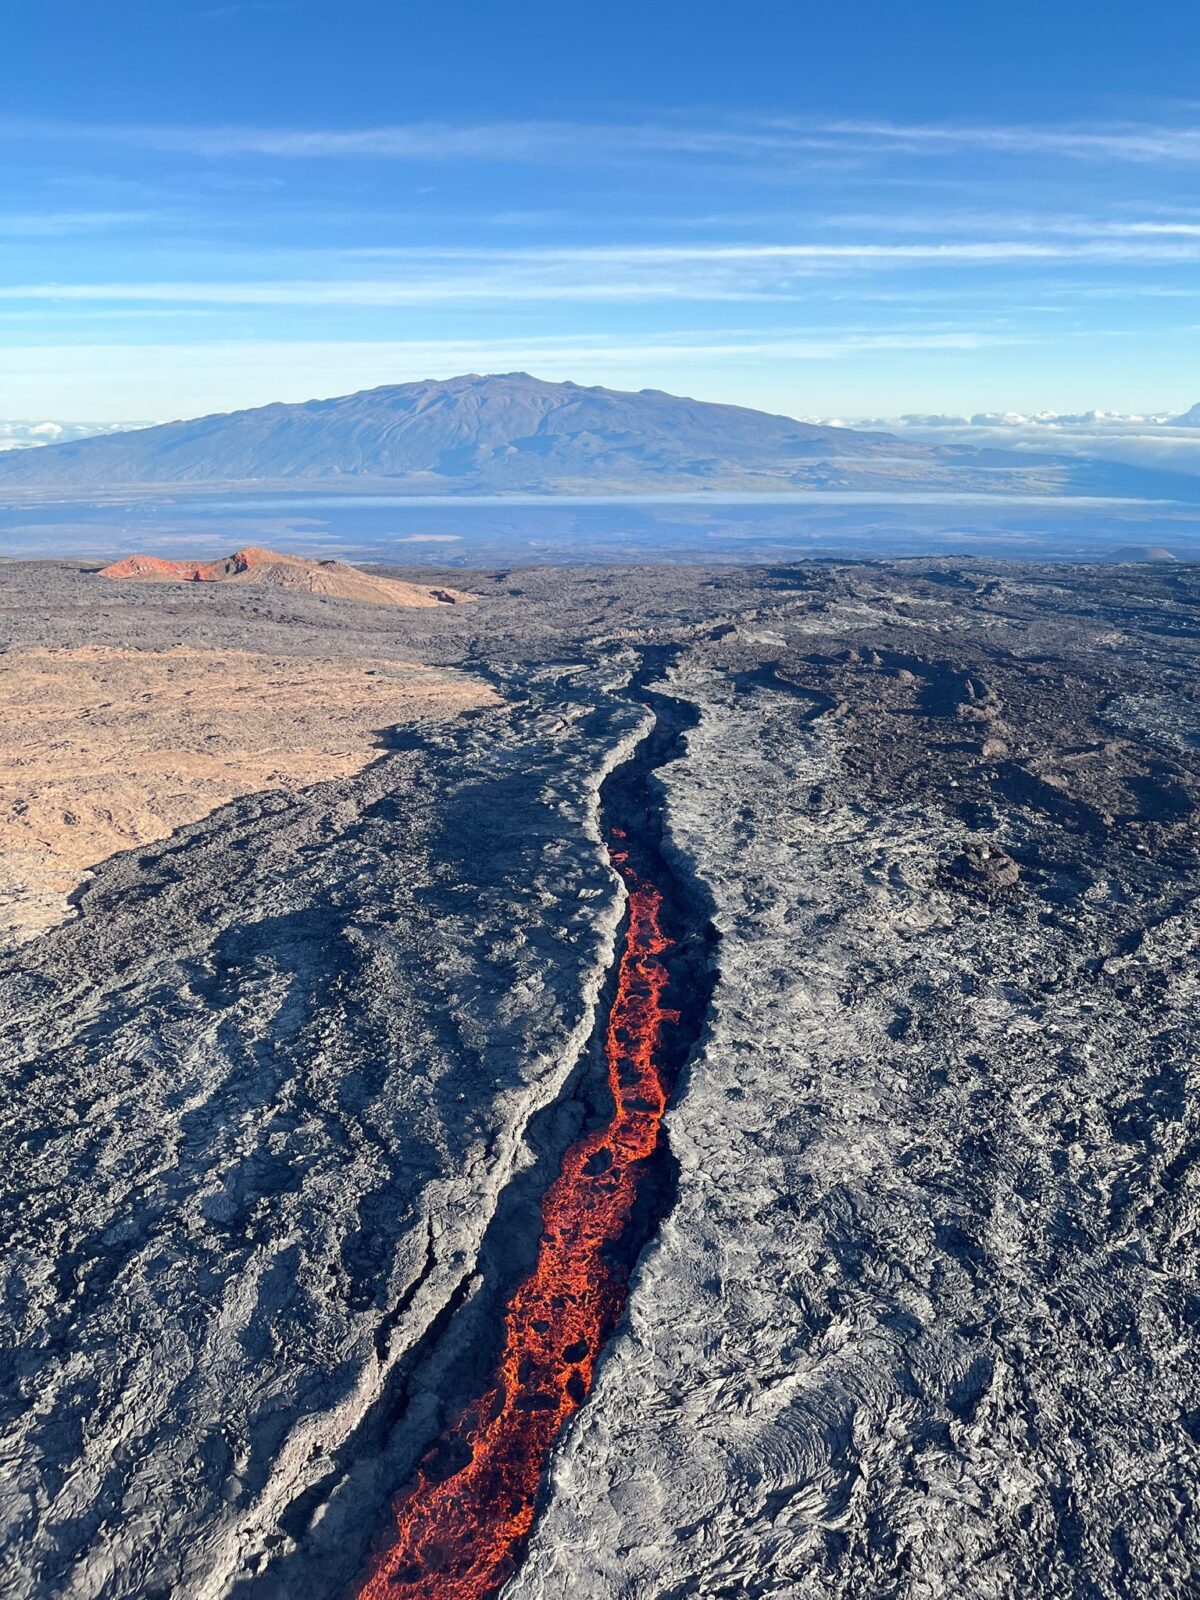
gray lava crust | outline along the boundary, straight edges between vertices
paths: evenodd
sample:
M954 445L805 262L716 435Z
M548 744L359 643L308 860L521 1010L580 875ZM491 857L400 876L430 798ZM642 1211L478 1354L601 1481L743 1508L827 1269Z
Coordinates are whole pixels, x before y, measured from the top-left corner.
M555 1453L530 1551L505 1600L681 1600L685 1596L1139 1600L1200 1591L1196 1108L1200 570L907 563L734 570L606 570L469 575L479 605L432 621L296 598L140 591L97 608L86 571L15 563L0 574L15 642L255 642L253 647L395 656L487 672L504 705L407 735L357 778L236 802L158 845L111 859L80 896L79 918L7 956L0 997L6 1297L1 1403L6 1588L21 1599L340 1595L445 1396L415 1384L385 1430L379 1409L417 1354L434 1374L445 1332L480 1307L487 1225L572 1114L563 1099L592 1027L622 906L595 827L598 785L645 725L621 691L642 647L675 648L662 688L699 713L678 757L660 772L671 860L704 889L719 936L705 1036L667 1116L677 1193L640 1263L594 1393Z

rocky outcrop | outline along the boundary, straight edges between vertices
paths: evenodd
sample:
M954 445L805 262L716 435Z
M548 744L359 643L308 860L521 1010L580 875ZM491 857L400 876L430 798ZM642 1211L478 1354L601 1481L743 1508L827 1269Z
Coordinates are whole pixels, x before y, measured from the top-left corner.
M225 558L210 561L174 560L144 555L128 556L101 569L98 576L119 581L231 583L259 585L305 592L323 597L402 607L429 607L451 605L472 600L473 596L455 589L426 586L366 573L341 560L300 558L256 547L246 547Z
M984 843L976 844L972 843L954 857L946 867L942 880L946 886L990 900L1002 899L1014 890L1019 880L1020 870L1018 864L1004 851ZM984 754L989 754L985 746Z

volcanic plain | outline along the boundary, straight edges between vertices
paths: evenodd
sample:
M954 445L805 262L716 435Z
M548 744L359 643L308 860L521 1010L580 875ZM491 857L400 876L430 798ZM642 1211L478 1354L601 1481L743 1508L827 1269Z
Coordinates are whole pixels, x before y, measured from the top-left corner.
M405 608L250 582L113 583L81 564L12 562L0 569L7 634L5 832L20 941L0 955L5 1353L0 1375L4 1591L25 1600L274 1600L368 1595L613 1600L741 1596L900 1600L1190 1596L1200 1583L1196 956L1200 930L1200 568L914 562L453 572L474 603ZM468 1526L457 1484L490 1471L529 1495ZM585 1271L563 1248L588 1215L607 1219ZM377 577L444 589L448 573L377 568ZM480 1445L504 1421L503 1459L485 1466Z

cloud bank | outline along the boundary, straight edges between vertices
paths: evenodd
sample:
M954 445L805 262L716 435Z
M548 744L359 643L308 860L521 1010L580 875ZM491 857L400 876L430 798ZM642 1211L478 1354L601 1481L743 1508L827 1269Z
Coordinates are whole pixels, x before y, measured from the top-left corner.
M890 417L816 418L806 419L868 429L879 429L939 443L1077 456L1200 475L1200 402L1188 413L1127 414L1098 410L1069 414L1044 411L1030 414L981 412L971 416L910 414Z

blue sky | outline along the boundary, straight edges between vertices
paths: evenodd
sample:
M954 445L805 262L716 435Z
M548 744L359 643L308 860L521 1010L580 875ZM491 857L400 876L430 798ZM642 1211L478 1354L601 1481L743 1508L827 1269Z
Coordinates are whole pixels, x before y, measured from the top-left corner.
M528 369L546 377L675 390L808 416L879 416L911 411L1184 409L1200 398L1200 29L1195 6L1010 1L999 16L972 4L611 4L603 7L300 0L123 0L119 7L65 0L6 20L0 139L0 418L156 419L471 370Z

